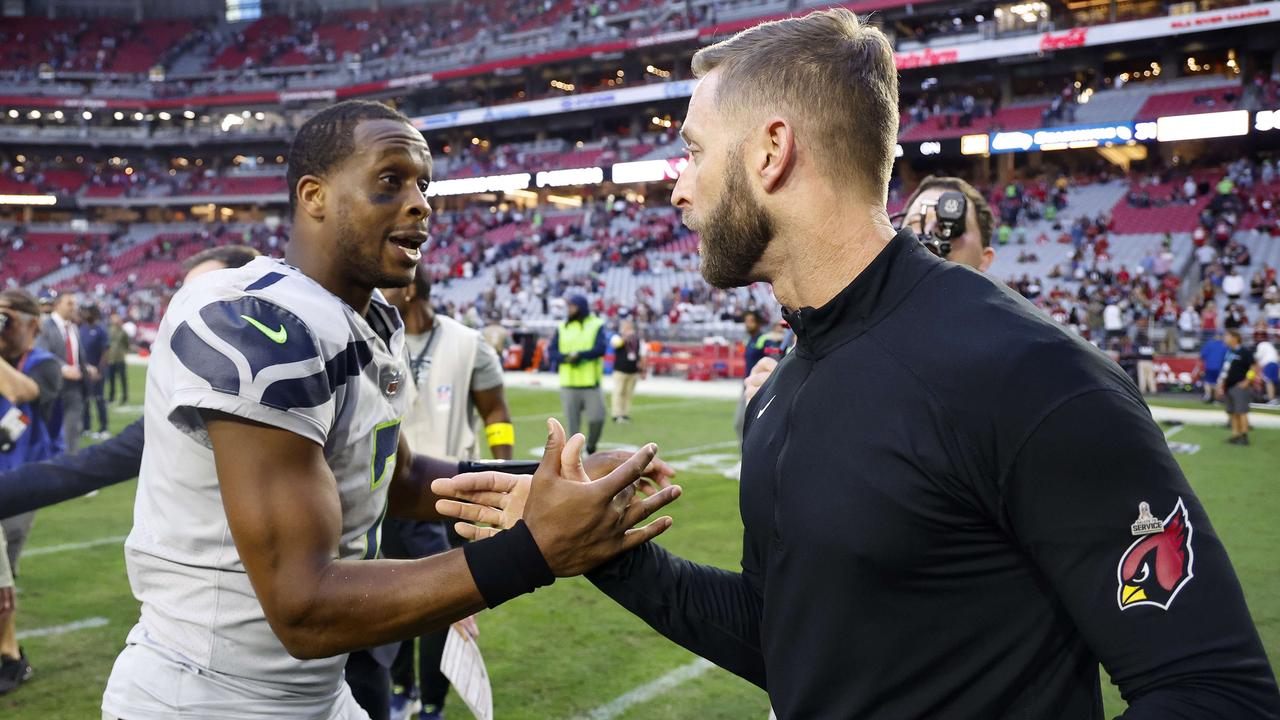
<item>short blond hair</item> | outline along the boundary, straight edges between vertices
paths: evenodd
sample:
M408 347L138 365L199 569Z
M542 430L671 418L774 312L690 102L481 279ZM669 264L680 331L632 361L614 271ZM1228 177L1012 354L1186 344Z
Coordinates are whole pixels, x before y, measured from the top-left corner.
M833 8L798 17L762 23L696 52L691 65L695 76L701 78L718 69L722 72L716 102L745 112L753 108L779 109L792 114L802 137L807 134L820 167L835 183L853 182L885 202L895 154L899 122L897 72L891 45L880 29L862 22L847 8Z

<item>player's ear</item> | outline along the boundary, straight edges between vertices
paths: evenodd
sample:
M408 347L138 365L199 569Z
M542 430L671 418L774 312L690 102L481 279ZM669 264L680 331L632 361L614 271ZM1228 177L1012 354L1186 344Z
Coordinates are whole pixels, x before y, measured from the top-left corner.
M326 189L323 178L313 175L305 175L298 180L296 191L298 208L305 214L315 220L323 220L325 215Z

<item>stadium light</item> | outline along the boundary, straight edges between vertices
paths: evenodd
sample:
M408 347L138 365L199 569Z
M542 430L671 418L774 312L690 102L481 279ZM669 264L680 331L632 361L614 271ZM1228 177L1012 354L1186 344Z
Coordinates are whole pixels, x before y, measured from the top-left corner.
M140 121L144 120L145 116L142 112L135 112L132 118L136 121Z
M15 119L19 117L19 112L15 109L11 109L7 112L9 117Z
M196 115L194 111L188 110L183 113L184 118L191 120L195 119Z
M454 179L434 181L429 184L427 193L428 197L446 196L483 193L490 192L507 192L513 190L524 190L529 187L532 177L529 173L518 173L505 175Z
M612 182L620 184L631 183L654 182L678 179L688 164L688 157L681 157L664 160L636 161L613 164L611 170Z
M118 111L116 113L115 111L114 116L113 116L115 120L120 121L124 119L124 115L122 112Z
M42 115L39 110L31 110L28 114L29 119L40 119Z
M171 118L171 114L162 110L158 115L158 116L161 121L169 121Z
M1264 110L1256 112L1254 128L1256 131L1263 132L1276 130L1280 129L1280 110Z
M1161 117L1157 119L1157 140L1161 142L1170 142L1186 140L1240 136L1247 135L1249 131L1249 114L1247 110L1232 111Z
M92 112L87 110L82 112L82 118L87 121L92 120L93 116Z
M56 196L50 195L30 195L8 194L0 194L0 205L44 206L52 206L56 204L57 200Z
M58 110L53 113L54 119L59 120L64 120L64 114L62 110Z
M990 149L990 137L986 134L970 134L961 137L961 155L985 155L989 153Z
M551 171L538 172L536 176L536 184L539 188L546 187L560 187L582 185L598 185L604 181L604 172L602 168L596 167L585 168L567 169Z

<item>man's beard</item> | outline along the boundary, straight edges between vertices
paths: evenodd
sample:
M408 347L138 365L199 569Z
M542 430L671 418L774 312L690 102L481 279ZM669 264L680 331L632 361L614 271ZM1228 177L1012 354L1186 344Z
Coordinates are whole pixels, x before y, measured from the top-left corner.
M700 271L706 281L717 288L728 288L745 286L762 279L751 274L774 236L773 220L753 197L747 185L740 146L728 159L728 169L720 202L707 212L699 230L702 256Z

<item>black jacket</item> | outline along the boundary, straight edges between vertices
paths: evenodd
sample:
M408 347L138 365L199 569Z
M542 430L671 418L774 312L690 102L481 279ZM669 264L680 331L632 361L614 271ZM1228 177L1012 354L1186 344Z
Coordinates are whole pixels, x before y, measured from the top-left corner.
M825 306L787 314L799 340L747 409L740 505L745 529L741 574L689 563L651 543L606 564L589 576L597 586L672 640L767 689L781 720L876 718L1101 718L1099 660L1131 704L1125 718L1280 718L1280 694L1226 553L1134 385L1111 360L1056 325L1026 301L969 268L937 259L904 230L851 285ZM1144 502L1157 527L1133 533Z

